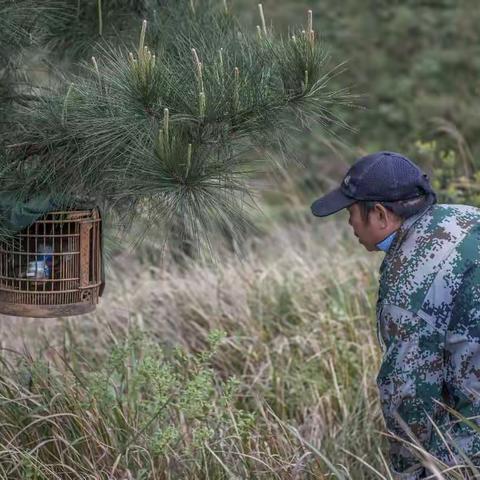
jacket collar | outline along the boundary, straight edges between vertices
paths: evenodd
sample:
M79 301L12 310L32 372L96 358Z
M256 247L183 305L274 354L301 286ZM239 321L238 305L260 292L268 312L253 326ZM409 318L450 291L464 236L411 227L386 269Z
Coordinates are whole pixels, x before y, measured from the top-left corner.
M397 234L391 247L387 253L389 255L393 255L399 248L405 239L408 235L415 223L419 220L428 212L433 208L433 204L425 208L425 209L414 215L405 220L397 231Z

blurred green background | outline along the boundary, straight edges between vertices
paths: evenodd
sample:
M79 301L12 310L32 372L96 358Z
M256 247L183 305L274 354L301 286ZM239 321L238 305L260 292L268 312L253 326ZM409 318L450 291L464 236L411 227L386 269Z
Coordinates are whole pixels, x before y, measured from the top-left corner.
M350 84L354 92L362 96L358 103L366 110L353 110L346 117L356 132L346 136L346 140L357 148L369 151L383 148L412 152L415 140L438 137L445 141L445 146L458 149L460 138L469 143L475 154L480 146L479 130L480 56L480 11L478 2L473 0L458 1L454 0L405 1L385 0L324 0L320 1L292 0L267 0L262 3L267 15L278 31L287 31L288 26L305 23L307 9L313 9L315 27L331 56L332 66L345 61L349 71L339 79L341 85ZM251 24L257 22L257 2L237 0L234 4Z
M308 132L302 140L299 158L307 168L296 173L302 186L313 190L331 185L330 179L338 179L345 168L344 161L350 162L362 154L382 149L403 152L423 165L433 176L442 201L479 204L478 176L474 176L478 166L480 115L480 12L478 0L434 0L324 0L318 1L296 0L267 0L263 2L268 22L272 23L276 31L287 32L289 25L305 24L308 8L313 10L315 28L329 53L331 68L345 61L347 70L335 80L340 87L350 86L352 93L359 96L356 101L358 107L345 112L343 116L354 131L338 131L342 143L322 138L318 132ZM253 27L258 21L257 2L238 0L233 5Z

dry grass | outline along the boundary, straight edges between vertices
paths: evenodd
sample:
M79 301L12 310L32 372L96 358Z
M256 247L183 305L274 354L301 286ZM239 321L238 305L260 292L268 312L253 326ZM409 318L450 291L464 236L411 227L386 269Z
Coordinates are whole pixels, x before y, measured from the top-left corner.
M382 455L386 446L374 379L380 359L374 332L374 305L376 294L376 272L382 255L366 255L335 223L307 223L272 230L265 238L251 240L242 259L224 251L217 265L206 262L180 268L168 262L159 267L154 264L147 244L136 256L126 253L116 258L108 283L109 287L95 315L61 320L33 320L2 317L0 325L4 348L34 352L22 364L30 380L28 389L17 374L13 357L4 353L10 364L4 367L0 384L4 403L0 462L6 479L22 471L23 478L145 478L158 479L183 478L352 479L391 478ZM138 330L145 332L153 344L163 347L162 358L152 357L148 345L139 342L110 377L101 369L112 362L111 352L123 348ZM153 381L185 402L168 401L168 415L150 419L157 398L149 389ZM164 385L166 373L155 380L145 375L145 359L156 367L152 371L173 372L178 383ZM212 330L226 332L215 353L208 354ZM165 443L165 432L174 435L182 431L181 441ZM237 378L235 392L225 401L230 378ZM192 418L188 413L197 402L206 408ZM172 348L179 344L187 356L180 362ZM34 375L39 361L46 369ZM455 472L447 478L464 478ZM115 403L121 413L113 413Z

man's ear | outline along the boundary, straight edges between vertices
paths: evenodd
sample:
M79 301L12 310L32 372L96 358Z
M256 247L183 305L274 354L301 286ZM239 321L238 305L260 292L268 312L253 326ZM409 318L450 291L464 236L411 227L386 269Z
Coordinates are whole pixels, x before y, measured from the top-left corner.
M384 229L388 227L389 223L389 213L385 207L379 203L376 203L374 207L374 211L376 219L380 227L380 228Z

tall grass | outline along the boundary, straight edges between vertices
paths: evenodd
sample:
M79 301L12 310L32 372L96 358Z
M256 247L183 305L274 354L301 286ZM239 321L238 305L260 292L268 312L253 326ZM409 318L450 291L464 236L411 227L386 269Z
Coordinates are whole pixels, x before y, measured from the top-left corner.
M156 267L152 260L152 250L145 244L140 259L128 252L117 257L109 279L109 288L96 315L53 321L2 318L0 323L4 349L0 380L0 474L5 478L188 479L353 479L392 478L385 460L386 442L374 378L380 361L373 320L379 255L368 256L333 223L311 224L307 222L277 229L245 246L243 259L224 251L221 264L199 263L180 267L168 262ZM456 471L435 478L464 478ZM446 467L437 464L439 473Z

